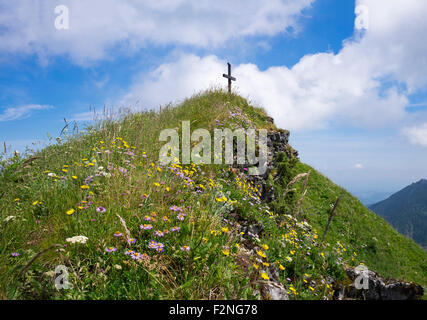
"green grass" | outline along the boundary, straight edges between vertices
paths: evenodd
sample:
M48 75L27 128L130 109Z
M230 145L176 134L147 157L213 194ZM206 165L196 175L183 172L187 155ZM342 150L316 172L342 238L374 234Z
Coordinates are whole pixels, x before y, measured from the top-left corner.
M426 284L426 253L412 241L400 235L348 193L343 196L324 243L320 240L332 204L342 189L312 169L308 182L306 195L301 205L296 205L302 182L295 184L297 191L268 205L260 201L257 186L249 183L243 174L224 165L174 165L169 169L158 164L159 150L165 143L158 140L161 129L174 128L180 131L181 121L190 120L192 130L199 128L213 130L216 126L233 128L253 126L277 130L267 119L264 110L252 106L242 97L217 90L211 90L187 99L179 105L135 114L123 114L118 120L106 119L87 129L85 134L68 136L66 140L49 146L37 153L3 160L0 164L0 299L257 299L262 282L275 278L275 269L293 299L319 299L333 295L328 278L345 281L342 265L357 265L362 262L382 275ZM294 159L288 161L279 170L282 178L273 183L278 193L296 173L309 171L309 167ZM54 286L54 270L59 264L68 267L71 289L57 291ZM259 239L250 236L245 227L253 223L262 224L264 229ZM88 237L86 244L71 244L65 239L80 235ZM148 247L150 239L164 244L164 252L159 252ZM125 254L126 249L145 254L144 259L136 260ZM177 205L185 215L183 221L177 219L178 213L170 209ZM170 231L158 239L152 234L155 230ZM37 254L56 244L60 246L47 251L28 264ZM126 242L127 229L136 242L132 244ZM142 224L152 224L153 230L140 230ZM95 210L101 206L107 209L103 214ZM181 246L190 246L190 251L182 251ZM115 252L105 252L108 247L116 248ZM177 233L170 230L176 226L181 228ZM156 220L146 222L146 216ZM122 237L114 236L118 230ZM305 218L308 223L300 223Z

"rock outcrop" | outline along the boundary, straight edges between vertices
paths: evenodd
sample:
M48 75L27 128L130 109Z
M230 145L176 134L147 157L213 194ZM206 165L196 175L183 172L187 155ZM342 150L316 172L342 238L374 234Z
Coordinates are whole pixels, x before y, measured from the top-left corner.
M368 270L361 271L351 268L345 268L348 278L353 282L347 286L335 284L335 299L343 300L347 299L368 300L417 300L422 299L424 292L423 287L414 283L403 282L394 280L386 280L379 276L376 272Z

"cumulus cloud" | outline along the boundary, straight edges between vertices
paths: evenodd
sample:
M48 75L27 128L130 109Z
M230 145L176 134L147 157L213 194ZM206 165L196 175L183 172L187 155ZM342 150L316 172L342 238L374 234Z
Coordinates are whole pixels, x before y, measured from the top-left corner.
M425 147L427 147L427 123L422 124L417 126L405 127L402 129L402 133L408 138L411 143L415 145L419 145Z
M302 11L310 6L315 0L272 0L268 1L248 0L222 0L212 1L202 0L198 1L186 0L147 0L143 1L131 0L126 1L106 0L76 1L64 0L60 3L69 7L69 30L55 30L55 9L59 2L55 0L37 0L33 1L21 0L7 1L1 0L0 5L0 51L13 52L37 53L43 62L53 55L68 54L75 61L81 64L108 57L109 49L113 48L125 53L143 48L149 45L180 44L201 47L219 46L228 41L248 36L264 35L269 36L284 32L296 32L299 28L298 19Z
M427 3L415 0L357 0L355 6L365 6L369 25L368 30L355 30L354 37L345 41L341 50L337 53L318 53L307 55L291 68L285 66L271 67L263 71L253 64L242 64L234 67L233 73L237 78L236 85L240 93L247 96L265 108L276 120L279 125L286 128L300 130L324 128L332 124L371 127L399 125L406 116L405 108L409 103L409 95L420 90L427 85L427 65L425 55L427 51L427 43L414 36L427 32L427 20L423 18L427 12ZM175 61L162 64L154 71L148 74L141 74L137 77L130 91L122 101L130 103L140 100L143 107L161 104L180 99L213 84L224 84L222 77L226 62L214 56L200 57L191 54L182 56Z
M52 106L46 105L37 105L31 104L33 105L26 105L14 108L9 108L5 109L1 114L0 112L0 122L16 120L25 118L29 117L33 110L43 110L53 108Z

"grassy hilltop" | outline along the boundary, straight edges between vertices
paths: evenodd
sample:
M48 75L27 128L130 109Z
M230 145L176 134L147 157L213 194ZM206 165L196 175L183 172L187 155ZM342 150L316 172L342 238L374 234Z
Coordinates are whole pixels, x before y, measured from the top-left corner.
M0 163L0 299L258 299L262 285L274 280L285 285L291 299L314 299L331 298L333 293L331 281L346 283L343 265L356 266L362 263L382 276L416 282L427 287L427 253L411 240L399 234L388 224L361 204L359 200L295 157L276 155L277 168L268 176L267 183L275 189L275 200L268 203L261 201L260 187L248 181L245 171L223 165L181 165L178 161L166 167L158 165L159 150L165 143L159 141L160 130L167 128L181 129L181 121L190 120L192 130L222 128L253 127L277 130L262 109L253 107L242 97L218 91L208 91L188 99L179 105L165 107L158 112L150 111L126 115L117 120L104 120L89 128L85 134L70 136L66 141L51 145L35 154L11 158ZM69 289L58 290L54 288L55 268L63 264L68 270ZM342 197L323 242L322 237L332 206L342 191ZM309 176L289 185L292 190L284 195L287 185L299 174L309 172ZM262 227L258 235L254 234L254 225Z

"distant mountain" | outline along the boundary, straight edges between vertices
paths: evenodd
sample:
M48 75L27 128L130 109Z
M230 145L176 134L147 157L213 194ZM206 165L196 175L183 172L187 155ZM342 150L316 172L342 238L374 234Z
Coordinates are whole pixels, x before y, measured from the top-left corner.
M386 199L370 206L369 208L376 213L383 217L396 229L401 233L410 237L426 249L427 249L427 179L421 179L421 180L408 186L392 195Z

